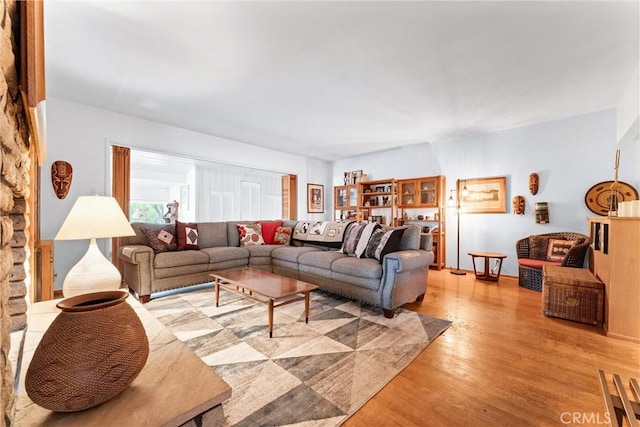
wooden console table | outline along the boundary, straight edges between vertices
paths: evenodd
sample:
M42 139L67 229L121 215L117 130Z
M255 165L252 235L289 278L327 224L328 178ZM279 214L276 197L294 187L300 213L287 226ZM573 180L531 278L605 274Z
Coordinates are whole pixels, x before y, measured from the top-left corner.
M16 403L15 426L79 426L104 425L153 426L180 426L186 423L205 426L222 425L224 418L221 404L231 396L231 388L206 364L180 341L136 300L131 296L126 299L139 316L146 330L150 345L150 352L146 365L129 387L112 399L96 407L81 412L56 413L41 407L32 402L26 393L24 385L26 372L35 350L44 333L60 311L55 306L59 299L32 304L25 338L24 347L20 360L20 375Z
M474 269L474 272L476 279L490 281L498 281L500 276L502 260L508 256L500 253L484 252L479 252L476 251L467 253L472 257L472 261ZM484 271L481 273L478 272L476 268L476 258L479 257L484 258ZM490 267L490 259L496 259L497 265L497 273L492 273Z

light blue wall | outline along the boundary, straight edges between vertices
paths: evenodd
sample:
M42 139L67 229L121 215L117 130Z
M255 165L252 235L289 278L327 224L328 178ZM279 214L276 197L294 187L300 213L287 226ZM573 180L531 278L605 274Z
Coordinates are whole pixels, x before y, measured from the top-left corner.
M211 136L130 116L124 115L55 98L47 97L47 133L48 155L42 168L41 183L41 238L45 240L53 239L78 196L95 194L110 195L110 146L114 144L155 151L169 154L243 166L298 176L298 218L307 218L306 207L306 182L326 185L331 194L331 167L329 163ZM60 289L67 273L84 254L88 248L89 240L55 242L54 266L56 274L55 288ZM69 161L73 167L73 180L69 195L61 201L54 195L49 172L52 163L57 160ZM97 241L104 254L110 249L107 239ZM326 209L324 214L314 214L313 218L330 219L331 211Z
M339 185L343 171L362 169L374 179L419 177L443 174L447 177L447 189L455 189L455 180L482 177L507 176L507 214L463 214L461 221L460 268L469 270L473 268L467 252L475 250L501 252L509 255L503 266L503 273L517 276L515 241L528 235L559 231L574 231L587 234L587 216L593 216L584 203L584 195L590 187L599 182L613 179L613 165L617 146L615 110L607 110L586 115L485 134L451 139L430 144L423 144L334 162L333 170L334 184ZM452 208L447 213L447 266L456 266L456 218ZM619 179L638 187L638 164L628 160L620 170ZM550 224L536 224L534 218L534 202L545 202L549 204ZM516 195L524 195L526 200L526 215L514 215L511 211L511 198ZM535 197L528 192L528 176L533 172L540 174L540 189ZM637 156L637 140L629 147L621 147L621 158Z

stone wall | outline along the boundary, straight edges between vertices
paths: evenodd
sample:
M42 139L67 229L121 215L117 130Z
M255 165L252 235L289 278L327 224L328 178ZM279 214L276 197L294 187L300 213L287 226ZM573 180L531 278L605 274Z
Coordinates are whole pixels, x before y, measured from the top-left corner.
M18 2L14 0L0 0L0 163L1 167L0 186L0 370L2 374L2 381L0 393L1 414L0 427L9 426L13 423L13 411L15 399L13 388L13 370L9 359L10 339L10 331L25 327L27 309L25 281L28 269L24 266L28 259L27 245L29 237L28 210L30 159L29 144L29 128L19 89L19 82L17 70L19 54L19 21Z

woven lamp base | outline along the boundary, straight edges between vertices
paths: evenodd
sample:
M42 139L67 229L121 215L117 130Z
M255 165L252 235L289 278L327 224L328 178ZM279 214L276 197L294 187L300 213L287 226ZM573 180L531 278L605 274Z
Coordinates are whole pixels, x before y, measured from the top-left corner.
M149 352L149 345L145 329L132 307L124 301L129 294L124 291L104 291L80 295L62 300L57 306L62 310L47 330L35 351L25 377L26 392L33 402L47 409L57 412L72 412L87 409L101 404L119 394L135 379L146 363Z

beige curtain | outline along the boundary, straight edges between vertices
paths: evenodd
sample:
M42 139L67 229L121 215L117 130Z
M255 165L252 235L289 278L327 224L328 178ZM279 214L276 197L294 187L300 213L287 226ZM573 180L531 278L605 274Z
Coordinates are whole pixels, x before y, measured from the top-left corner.
M130 149L126 147L112 146L112 195L118 202L127 218L129 218L130 182ZM118 258L118 249L120 245L120 238L112 238L112 263L117 267L122 276L123 272L122 262Z

